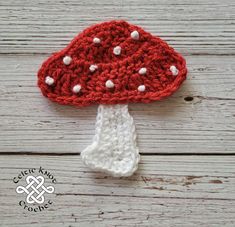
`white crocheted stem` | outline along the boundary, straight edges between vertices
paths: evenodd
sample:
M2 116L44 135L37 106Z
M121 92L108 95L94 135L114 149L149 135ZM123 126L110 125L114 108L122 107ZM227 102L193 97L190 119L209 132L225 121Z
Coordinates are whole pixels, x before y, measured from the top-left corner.
M129 176L133 174L137 168L140 157L137 145L136 144L136 133L135 126L133 120L128 111L128 105L99 105L98 110L96 125L96 133L93 139L93 143L81 152L81 156L84 163L92 169L108 173L116 177L125 176Z

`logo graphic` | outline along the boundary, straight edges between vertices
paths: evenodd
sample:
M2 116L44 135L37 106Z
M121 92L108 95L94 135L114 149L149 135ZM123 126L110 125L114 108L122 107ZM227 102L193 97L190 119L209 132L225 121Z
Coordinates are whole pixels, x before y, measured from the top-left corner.
M45 179L41 176L33 177L35 176L30 175L26 177L27 186L25 187L21 185L16 188L16 192L20 194L23 193L27 193L26 202L30 204L36 203L40 204L44 203L45 199L44 197L44 193L48 193L50 194L54 192L54 187L52 186L45 187L44 184Z
M21 208L30 212L40 212L44 211L49 210L53 204L53 198L55 198L54 192L55 190L55 185L57 182L57 180L52 172L40 166L39 168L34 168L24 169L17 173L13 178L13 184L17 184L16 189L16 193L25 196L25 200L20 200L18 204Z

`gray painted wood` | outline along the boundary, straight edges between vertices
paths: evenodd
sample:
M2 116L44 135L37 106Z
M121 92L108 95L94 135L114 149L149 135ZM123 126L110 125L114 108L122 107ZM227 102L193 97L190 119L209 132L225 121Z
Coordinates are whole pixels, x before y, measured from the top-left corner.
M38 226L42 227L63 226L69 227L80 226L164 226L199 227L217 226L233 227L235 223L235 194L234 167L235 158L232 154L235 150L234 116L235 108L234 66L235 42L235 4L230 0L200 0L196 1L178 0L144 0L101 0L63 0L33 0L17 1L9 0L0 2L0 144L0 226ZM65 47L74 36L89 25L111 19L124 19L141 26L148 31L161 37L186 57L189 70L188 79L179 91L172 97L159 103L130 105L130 111L136 123L139 147L142 154L141 164L135 175L129 178L115 179L89 170L81 163L80 156L70 153L78 153L90 143L94 132L94 125L97 106L80 109L53 104L42 97L36 86L36 73L43 60L53 52ZM16 186L11 179L24 168L37 167L41 165L54 173L58 180L56 187L56 194L51 195L54 203L49 211L30 215L17 204L24 196L15 194ZM166 154L194 154L193 156L171 155L156 155L157 153ZM25 153L40 153L44 155L21 155ZM69 154L71 155L49 156L49 154ZM228 155L211 156L217 153ZM5 155L14 152L19 155Z
M235 226L235 180L234 176L235 168L235 158L227 156L150 156L143 156L137 172L131 177L118 179L95 173L84 167L79 156L66 156L62 157L50 156L14 156L10 157L0 156L0 186L1 196L0 219L3 226L117 226ZM12 180L20 171L30 168L39 168L39 165L51 172L57 181L55 185L55 196L49 197L54 203L48 211L35 214L30 214L17 204L24 198L23 194L16 194L15 188L24 182L14 184ZM48 199L48 195L44 196Z
M106 20L117 19L124 19L144 27L148 31L163 38L184 54L208 54L212 55L221 54L235 54L235 41L234 32L235 28L234 19L235 6L233 1L229 0L198 1L182 0L177 1L173 0L168 1L162 0L129 0L125 1L119 0L79 0L60 1L52 0L31 0L21 1L9 0L1 3L0 8L0 30L1 34L0 53L50 53L64 47L80 31L90 25L96 23Z
M78 110L74 108L59 106L48 102L40 95L36 85L36 73L41 63L51 52L56 51L66 46L75 35L87 26L100 21L114 19L126 19L143 27L148 31L160 36L179 51L185 55L189 70L188 80L179 92L169 99L163 102L146 105L131 105L130 110L133 115L137 125L139 146L142 153L231 153L235 151L234 120L234 42L235 38L234 13L235 5L230 1L169 1L90 1L43 1L16 1L11 0L0 4L0 63L0 89L1 95L0 100L1 138L0 152L78 153L89 144L94 133L94 124L97 107L90 107ZM193 101L185 102L184 97L194 97Z
M130 111L134 118L137 127L138 141L141 153L233 153L235 149L235 126L234 122L235 102L235 86L234 79L235 69L234 65L235 61L233 56L188 56L187 59L189 72L188 79L179 91L172 97L166 100L149 104L136 104L130 105ZM0 112L1 124L0 141L0 152L7 152L78 153L90 144L94 133L94 126L97 106L78 109L74 107L62 106L52 103L42 96L36 85L37 81L36 73L45 56L16 56L0 56L1 63L0 68L0 88L1 92L0 103L1 107ZM184 101L188 97L193 97L193 101Z

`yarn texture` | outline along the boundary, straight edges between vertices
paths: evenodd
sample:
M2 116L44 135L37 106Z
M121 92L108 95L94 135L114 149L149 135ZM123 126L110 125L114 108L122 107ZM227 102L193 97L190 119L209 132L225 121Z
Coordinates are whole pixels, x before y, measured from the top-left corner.
M43 63L38 73L38 85L41 89L42 93L51 100L62 104L66 104L78 106L85 106L93 104L111 104L137 102L142 102L146 103L157 100L160 100L170 95L177 90L186 77L187 70L184 58L171 48L167 43L145 31L141 28L123 21L111 21L91 26L78 35L66 48L59 52L54 54L47 60ZM78 85L82 86L79 92L74 92L73 87ZM112 86L106 86L106 81L111 81ZM48 78L52 78L53 82L47 83ZM138 89L139 86L144 86L146 89Z
M81 152L81 156L85 164L91 167L92 169L108 173L116 177L125 176L130 176L137 169L140 158L139 151L136 142L136 133L135 126L133 120L128 111L128 105L118 105L101 105L98 107L98 111L96 123L96 131L95 135L93 139L93 143Z
M152 35L141 28L123 21L111 21L91 26L75 37L73 41L64 49L59 52L55 53L43 63L38 73L38 84L44 96L55 102L66 105L73 105L79 107L95 104L99 104L96 122L96 129L92 144L80 153L84 163L92 169L104 172L116 177L132 175L137 169L140 158L139 151L136 140L136 131L133 119L128 111L128 103L135 103L139 102L146 103L153 101L160 100L170 95L177 90L186 78L187 71L185 59L165 42L159 38Z

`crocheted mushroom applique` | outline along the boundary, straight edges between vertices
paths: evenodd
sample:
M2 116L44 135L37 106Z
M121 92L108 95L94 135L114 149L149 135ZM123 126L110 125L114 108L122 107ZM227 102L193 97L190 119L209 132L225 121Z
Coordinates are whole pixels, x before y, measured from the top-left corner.
M138 147L136 141L136 132L133 119L128 111L128 103L147 103L160 100L169 96L177 90L186 78L187 70L184 58L165 42L159 38L150 34L139 27L128 23L124 21L111 21L91 26L76 36L66 48L54 54L43 63L38 73L38 84L44 96L55 102L66 105L73 105L77 107L83 107L95 104L99 104L96 124L96 131L91 145L81 152L81 157L85 164L95 170L105 172L115 176L131 176L137 168L140 157Z

